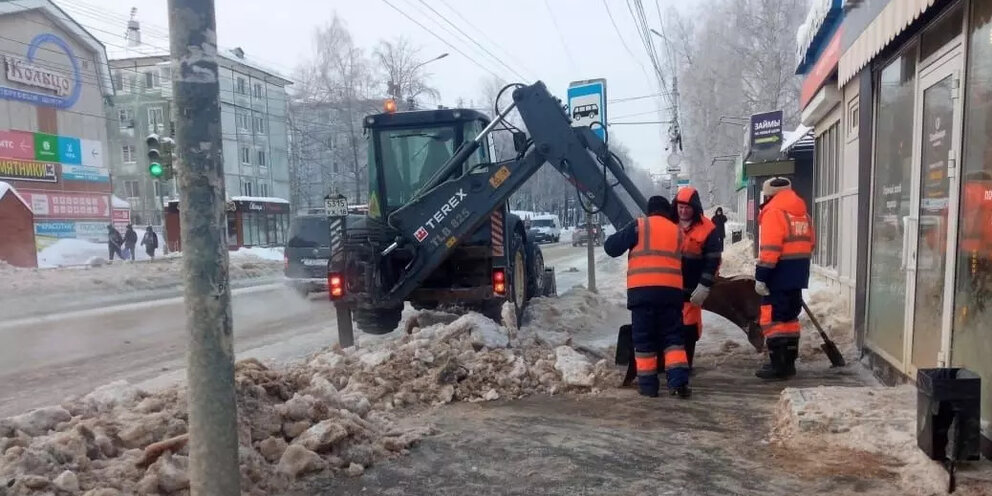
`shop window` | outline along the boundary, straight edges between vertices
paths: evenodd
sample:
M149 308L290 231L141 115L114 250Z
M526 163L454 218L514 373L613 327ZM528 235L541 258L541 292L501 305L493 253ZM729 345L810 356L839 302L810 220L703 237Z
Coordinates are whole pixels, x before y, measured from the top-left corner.
M816 139L816 171L814 223L817 233L816 251L814 253L813 262L822 267L836 270L839 257L839 225L838 221L840 196L840 181L841 161L839 131L839 123L835 123Z
M982 376L982 398L992 398L992 335L989 331L989 323L992 319L992 93L988 84L992 77L992 2L976 2L972 6L964 105L965 109L963 156L960 216L958 224L958 246L951 359L952 365L966 367ZM982 417L985 422L992 420L992 401L983 401Z
M885 65L877 77L877 85L873 169L871 235L869 251L867 338L872 348L884 352L898 363L903 361L906 274L902 267L904 243L904 220L910 213L910 193L912 177L912 152L915 98L916 44L909 46L896 58Z

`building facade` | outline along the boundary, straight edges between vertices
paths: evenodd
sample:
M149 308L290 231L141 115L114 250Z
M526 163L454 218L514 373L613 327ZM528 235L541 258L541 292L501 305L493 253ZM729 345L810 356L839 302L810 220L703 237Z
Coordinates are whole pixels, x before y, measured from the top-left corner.
M290 199L290 174L286 88L291 82L283 77L248 60L239 48L220 54L219 65L221 113L226 196L273 197L286 200ZM136 43L131 43L135 55L111 61L113 83L118 93L108 117L112 124L113 157L111 162L115 175L114 192L131 204L134 223L161 225L164 200L176 199L175 181L157 181L149 175L146 139L149 134L174 135L175 113L171 84L171 65L168 54L160 53Z
M992 2L981 0L835 0L814 3L813 10L830 11L844 19L820 35L823 45L808 63L820 70L807 72L809 98L803 98L803 121L813 126L817 137L817 174L823 187L817 189L817 221L841 241L833 258L818 258L816 264L852 296L851 314L863 354L879 376L889 381L915 380L918 369L962 366L982 376L982 426L984 455L992 457L992 337L987 326L992 313ZM817 26L830 25L823 15Z
M2 0L0 4L0 52L4 66L0 74L0 180L9 183L26 202L33 212L37 249L41 250L62 238L81 238L97 241L106 240L107 226L112 220L111 180L106 158L108 136L104 107L113 94L105 47L94 37L49 0Z

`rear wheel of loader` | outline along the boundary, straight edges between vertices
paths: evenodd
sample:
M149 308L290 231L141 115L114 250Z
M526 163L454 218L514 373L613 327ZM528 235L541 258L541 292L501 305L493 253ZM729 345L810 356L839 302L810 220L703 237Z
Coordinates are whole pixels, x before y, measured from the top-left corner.
M357 309L353 309L354 319L360 330L366 333L376 335L383 335L394 331L400 323L403 306L393 308Z

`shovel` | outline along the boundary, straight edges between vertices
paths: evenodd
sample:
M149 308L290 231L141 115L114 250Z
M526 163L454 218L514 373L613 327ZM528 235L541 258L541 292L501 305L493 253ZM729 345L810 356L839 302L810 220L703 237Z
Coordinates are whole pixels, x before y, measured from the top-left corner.
M821 326L818 321L805 302L803 300L802 305L804 310L818 331L821 337L824 342L821 346L821 348L827 356L833 367L842 367L846 365L846 361L834 342L830 339Z
M626 387L632 385L636 376L636 366L634 358L634 350L632 334L632 326L628 324L620 327L618 332L615 361L615 365L627 365L627 370L621 387Z

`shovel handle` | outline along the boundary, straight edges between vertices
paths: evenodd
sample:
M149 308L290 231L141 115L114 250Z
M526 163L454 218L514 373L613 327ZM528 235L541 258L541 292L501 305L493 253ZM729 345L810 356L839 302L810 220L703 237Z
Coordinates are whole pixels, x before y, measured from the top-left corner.
M805 301L802 301L802 306L804 310L818 331L821 336L825 341L830 342L830 340L826 334L818 321L814 315L809 308Z

